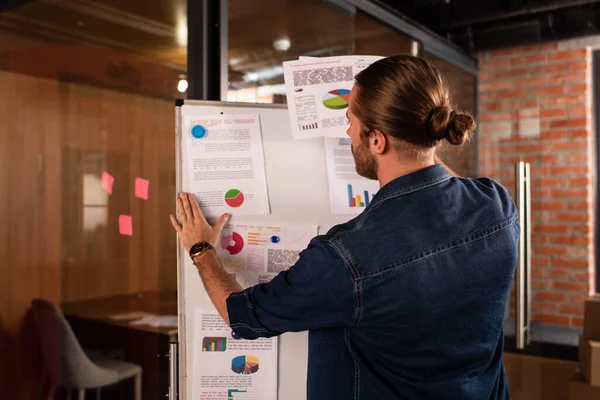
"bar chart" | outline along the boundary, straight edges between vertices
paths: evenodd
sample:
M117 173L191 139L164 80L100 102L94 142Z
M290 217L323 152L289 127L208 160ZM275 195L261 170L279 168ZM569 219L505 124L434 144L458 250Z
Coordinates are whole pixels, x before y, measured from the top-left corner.
M226 343L227 341L225 337L204 337L202 341L202 352L222 352L226 351Z
M357 207L367 207L374 196L374 194L370 194L368 190L364 190L356 191L351 183L347 185L348 191L348 206L352 208ZM355 195L356 192L361 193Z

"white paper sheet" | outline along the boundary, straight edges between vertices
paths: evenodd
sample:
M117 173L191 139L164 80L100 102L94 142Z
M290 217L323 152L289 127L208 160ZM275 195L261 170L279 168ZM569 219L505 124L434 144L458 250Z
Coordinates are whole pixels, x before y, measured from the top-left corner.
M255 340L245 340L238 337L223 321L206 295L196 313L194 369L194 400L277 400L278 338L263 338ZM227 271L245 288L263 282L267 282L280 272L286 270L297 261L300 251L306 248L311 239L317 234L317 227L312 225L301 225L250 223L231 223L225 226L221 240L216 250Z
M354 76L372 63L383 57L377 56L334 56L336 57L304 58L297 60L283 62L285 85L292 132L294 139L298 139L324 136L333 137L344 137L348 125L348 121L345 114L348 106L348 100L354 81Z
M185 117L183 129L184 137L187 142L187 160L189 171L189 189L197 196L203 213L208 217L216 217L226 212L236 216L269 214L269 207L259 115L221 115L196 117L190 116ZM191 134L198 127L204 128L206 135L200 139Z
M379 185L378 181L370 180L362 177L356 173L355 164L351 149L351 140L348 138L325 138L325 147L330 200L330 208L332 214L349 214L358 215L366 208L376 193L379 189Z

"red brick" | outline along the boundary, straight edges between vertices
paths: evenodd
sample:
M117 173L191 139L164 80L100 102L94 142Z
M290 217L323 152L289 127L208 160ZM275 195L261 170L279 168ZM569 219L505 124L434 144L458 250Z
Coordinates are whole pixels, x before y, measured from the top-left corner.
M559 312L563 313L572 314L578 314L582 315L584 311L584 306L582 305L576 305L564 304L566 305L561 305L559 309Z
M575 198L585 198L586 195L587 197L587 190L585 189L556 189L551 191L551 195L554 197L558 197L562 198L566 197Z
M547 275L546 271L547 273L546 269L542 268L537 268L533 267L531 271L531 276L535 278L542 278L546 276Z
M547 56L543 53L540 54L536 54L528 56L518 57L512 59L511 64L517 66L519 65L539 63L545 61Z
M571 324L572 326L579 327L583 327L584 325L584 318L582 317L577 317L571 316L570 318Z
M565 233L568 231L568 227L566 225L552 224L534 224L533 231L533 232L548 233Z
M588 64L587 61L576 61L568 64L568 70L572 71L581 70L585 70L588 68ZM560 64L563 65L565 64Z
M493 91L506 90L514 88L514 86L513 82L504 80L496 80L487 82L483 83L480 83L479 88L479 90L484 92L489 91Z
M550 105L565 105L576 104L578 105L585 104L586 99L585 95L576 94L574 95L565 95L553 97L549 97L545 98L545 104Z
M514 68L512 69L506 69L495 71L493 74L493 78L491 79L500 79L517 77L521 76L525 76L527 73L527 69L523 68Z
M568 86L567 91L570 93L580 92L584 92L588 90L588 88L589 88L587 83L578 83L580 84L575 84ZM585 80L585 75L584 78Z
M517 87L536 87L541 86L546 84L547 80L546 76L543 76L539 77L532 77L513 81L516 88Z
M578 294L574 294L570 296L571 302L572 303L584 303L589 297L590 296Z
M564 302L568 300L568 298L567 294L562 293L550 292L538 292L535 296L535 301L555 301Z
M567 205L564 201L562 202L543 201L542 205L542 209L551 211L556 210L565 210L567 209Z
M580 201L578 202L571 202L569 205L569 209L574 210L587 210L592 208L592 205L586 201Z
M523 153L538 153L542 151L542 148L541 143L535 143L531 144L521 144L516 147L515 151L522 154Z
M586 282L589 284L591 279L593 279L594 275L589 272L575 272L571 273L571 278L576 281Z
M569 65L565 63L556 63L554 64L544 64L536 66L531 67L531 72L534 74L547 74L565 71L569 70Z
M587 148L587 143L580 141L571 141L567 142L555 142L550 144L550 149L551 151L572 150L586 150Z
M544 109L540 110L540 117L545 118L562 117L566 115L565 109L561 108L556 108L558 109Z
M580 163L584 163L587 165L588 158L586 153L576 153L574 154L563 155L563 160L572 164Z
M550 242L553 244L562 245L585 246L589 245L590 240L588 238L580 237L558 236L550 238Z
M594 227L590 225L582 225L584 226L579 226L571 227L571 229L574 233L582 235L590 235L594 233ZM592 211L592 207L590 207L589 210Z
M556 266L568 268L588 268L589 266L589 261L587 260L582 260L563 258L554 258L553 260L553 264L556 268Z
M544 163L554 163L558 161L558 156L554 154L543 154L541 158L541 161Z
M569 118L571 119L554 120L550 122L551 129L552 128L576 127L586 126L586 122L587 122L586 118Z
M572 186L585 186L592 185L592 179L588 177L574 177L569 179L569 184Z
M497 111L502 109L503 107L503 103L501 102L491 102L482 107L482 108L487 111Z
M551 174L554 175L559 175L563 174L572 175L585 175L588 171L587 167L583 166L553 166L555 167L551 167ZM579 142L574 142L577 143Z
M550 277L553 278L567 278L569 275L569 270L559 269L555 269L555 268L550 271Z
M588 221L588 217L585 213L577 212L563 212L561 213L555 213L553 216L553 220L559 221L570 222L584 222Z
M517 90L503 91L496 94L498 98L507 99L519 98L524 97L527 95L527 91L520 89ZM566 104L568 103L564 103L562 104Z
M589 291L589 286L590 285L581 283L563 282L554 282L553 288L557 290L575 291L584 292Z
M585 82L586 78L586 71L576 71L578 72L567 73L563 73L552 76L548 78L550 82L557 83L583 82Z
M573 138L586 138L589 136L591 136L589 132L588 131L584 129L579 129L581 130L571 130L569 134L570 137Z
M533 91L534 94L540 96L546 96L559 95L565 93L565 87L562 85L558 86L550 86L542 88L537 89Z
M569 317L567 316L559 315L545 314L540 316L540 321L544 323L554 324L559 325L568 325L569 323Z
M540 267L549 267L550 265L550 258L546 256L532 256L531 261L532 265L539 268Z
M535 181L533 182L533 186L537 186L538 185L544 187L549 187L551 188L564 186L568 184L569 180L566 178L540 178L537 183L537 185Z
M568 60L579 61L583 58L585 58L587 54L587 50L584 48L580 49L570 50L559 51L555 53L550 53L548 56L548 61Z

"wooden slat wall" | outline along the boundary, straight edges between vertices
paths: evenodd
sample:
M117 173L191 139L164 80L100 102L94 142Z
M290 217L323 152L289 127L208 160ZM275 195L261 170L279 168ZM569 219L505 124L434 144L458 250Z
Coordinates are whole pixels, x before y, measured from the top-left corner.
M11 398L28 399L37 396L37 364L23 353L34 345L27 313L33 298L43 297L58 303L149 290L176 290L176 266L162 260L175 260L175 237L173 232L160 232L165 226L160 219L167 219L172 206L163 199L175 197L174 185L160 185L162 175L174 173L174 105L172 101L159 99L0 71L0 261L0 392ZM86 164L87 172L100 174L105 167L116 179L113 195L109 201L108 224L92 232L83 232L82 175ZM134 215L134 237L119 236L117 218L120 213ZM149 201L134 197L134 181L137 176L150 180ZM165 237L173 237L172 247L162 245ZM95 158L101 160L95 164L88 161Z

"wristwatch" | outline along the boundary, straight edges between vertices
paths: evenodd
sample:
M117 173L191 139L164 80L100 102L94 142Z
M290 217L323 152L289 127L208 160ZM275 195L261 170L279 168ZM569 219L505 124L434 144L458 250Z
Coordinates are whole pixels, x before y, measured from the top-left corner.
M206 242L199 242L192 246L189 252L190 257L191 257L193 261L195 256L196 257L202 254L207 250L211 250L216 251L215 249L210 243Z

